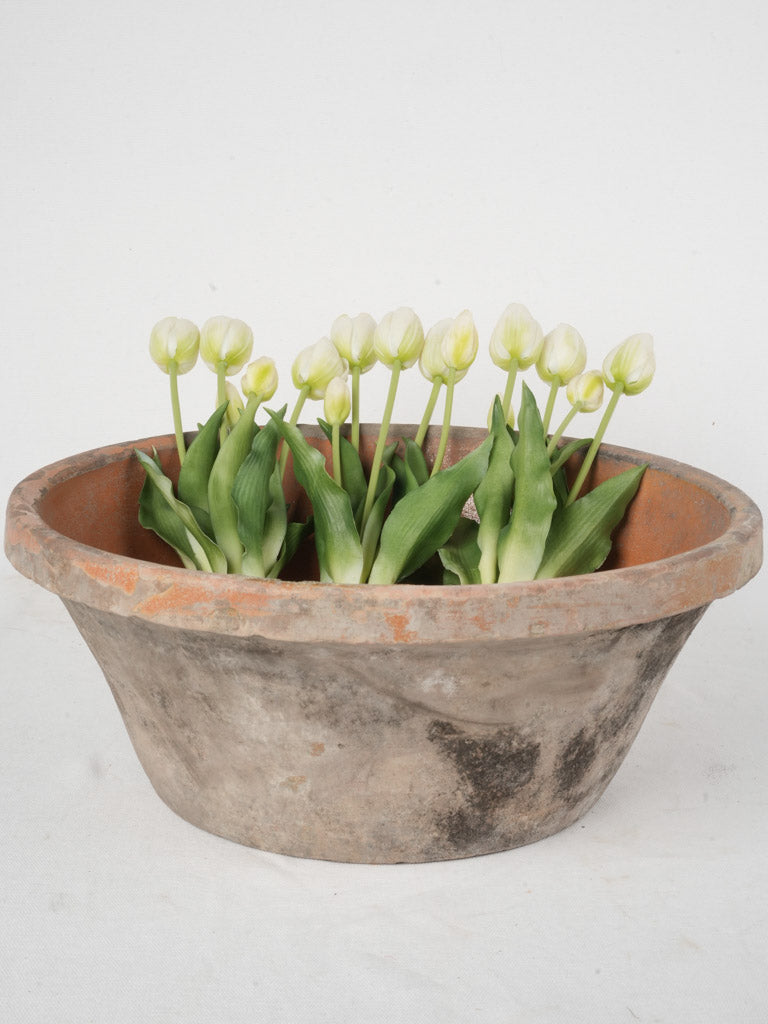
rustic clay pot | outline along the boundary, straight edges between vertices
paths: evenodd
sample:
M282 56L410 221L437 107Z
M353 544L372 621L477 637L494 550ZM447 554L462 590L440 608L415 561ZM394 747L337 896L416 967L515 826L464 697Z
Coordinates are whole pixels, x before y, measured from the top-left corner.
M137 502L143 475L130 442L85 453L37 471L15 488L7 512L6 552L19 571L59 594L105 673L139 758L159 796L177 813L203 829L261 849L313 858L375 863L431 861L506 850L547 836L573 823L594 804L623 760L669 667L710 602L739 588L757 572L762 558L760 512L742 492L710 475L668 460L606 446L592 474L594 483L640 461L651 463L629 515L617 535L609 570L587 576L499 586L358 586L258 580L192 572L178 567L173 553L137 523ZM451 437L449 463L479 443L484 432L458 428ZM144 451L155 445L171 475L178 467L171 436L137 442ZM363 436L369 454L373 443L370 429Z

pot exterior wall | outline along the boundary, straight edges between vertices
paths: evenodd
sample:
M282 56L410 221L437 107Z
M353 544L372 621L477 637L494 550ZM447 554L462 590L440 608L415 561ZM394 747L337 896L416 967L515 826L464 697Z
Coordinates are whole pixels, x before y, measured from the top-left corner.
M419 862L466 857L509 849L546 837L573 823L593 805L621 764L669 668L706 607L646 623L579 636L528 639L396 645L289 642L204 633L126 617L66 599L69 612L104 671L142 765L160 797L179 815L205 830L260 849L303 857L365 863Z

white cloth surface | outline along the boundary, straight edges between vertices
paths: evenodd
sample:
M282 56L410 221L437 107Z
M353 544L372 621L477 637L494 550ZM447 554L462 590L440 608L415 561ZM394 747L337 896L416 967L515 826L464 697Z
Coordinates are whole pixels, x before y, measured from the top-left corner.
M508 301L524 301L547 329L567 319L585 336L592 366L623 337L644 329L655 334L659 370L648 393L621 403L607 440L678 458L725 477L766 507L765 327L768 80L764 56L768 9L759 2L469 2L186 3L11 2L0 10L3 379L1 496L31 470L77 451L170 429L166 382L146 355L149 328L162 316L234 315L253 324L259 352L276 356L283 380L274 405L291 400L289 370L294 353L326 332L337 313L414 306L427 325L469 306L480 328L482 357L456 391L455 422L484 424L491 394L504 383L484 352L495 320ZM164 807L142 772L102 675L58 601L0 564L0 1020L15 1024L241 1024L623 1024L764 1024L768 1017L766 574L708 611L672 670L622 768L598 804L580 823L547 841L504 854L444 864L371 868L296 860L247 849L196 830ZM181 383L188 427L210 411L213 379L200 367ZM415 369L404 376L395 419L419 420L428 389ZM387 380L379 367L363 379L367 419L380 417Z

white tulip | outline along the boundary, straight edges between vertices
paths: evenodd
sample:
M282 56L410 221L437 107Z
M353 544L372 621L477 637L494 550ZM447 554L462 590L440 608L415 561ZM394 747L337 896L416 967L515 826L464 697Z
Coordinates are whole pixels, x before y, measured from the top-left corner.
M443 382L448 381L449 369L443 357L442 341L453 322L452 318L446 318L433 325L427 332L419 359L419 367L423 376L433 384L438 377Z
M514 362L521 371L535 363L541 350L543 335L542 328L523 304L511 303L503 312L492 333L490 343L490 353L493 362L502 369L509 370Z
M578 406L580 412L595 412L602 405L604 394L604 384L602 374L598 371L586 371L572 378L567 385L566 392L567 399L572 406Z
M374 335L374 346L377 357L381 362L390 367L398 360L403 369L410 367L418 360L424 344L424 336L422 324L415 312L407 307L402 307L385 315L376 328Z
M314 399L322 399L330 381L336 377L345 377L348 372L348 364L340 355L329 338L323 337L317 342L301 351L294 361L292 368L292 379L296 388L300 390L308 388L308 397Z
M226 380L225 386L226 396L228 400L228 404L225 413L225 419L227 426L231 429L235 426L244 410L244 403L242 397L234 384Z
M639 333L628 338L608 354L603 363L603 376L606 384L612 391L619 385L623 385L623 392L628 395L635 395L646 389L652 381L656 368L652 336L647 333Z
M278 375L276 365L273 359L265 356L259 358L248 365L241 381L242 391L247 398L256 397L261 402L269 400L274 394L278 385Z
M191 370L197 361L200 338L200 334L196 325L189 320L170 316L162 319L152 328L150 339L150 352L152 360L166 373L170 373L171 364L175 363L177 374L184 374Z
M326 389L324 399L324 413L326 421L332 426L339 426L345 423L351 410L351 398L349 388L345 377L335 377L329 383Z
M225 375L231 376L243 368L250 357L253 346L253 334L249 326L242 321L224 316L215 316L206 321L201 330L200 341L200 355L210 369L217 373L223 363Z
M371 369L376 362L376 355L373 341L376 324L375 320L367 313L361 313L353 318L344 313L335 319L331 327L330 338L341 357L347 361L350 367L358 367L363 374Z
M456 372L456 380L460 379L459 375L464 376L474 360L478 349L478 333L472 315L469 310L465 310L452 321L445 334L442 341L442 352L446 365Z
M561 323L544 338L541 350L537 362L537 371L542 380L549 382L557 381L564 386L574 377L582 372L586 364L586 349L583 339L577 330L570 325Z

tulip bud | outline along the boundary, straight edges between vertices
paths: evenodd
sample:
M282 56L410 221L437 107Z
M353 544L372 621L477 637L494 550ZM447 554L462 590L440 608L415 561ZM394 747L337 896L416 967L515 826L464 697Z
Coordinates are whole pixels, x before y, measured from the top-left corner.
M451 318L446 318L433 325L426 334L423 347L419 359L419 365L421 372L426 379L433 384L438 377L446 383L449 373L449 369L443 357L442 342L446 333L453 322Z
M493 362L502 369L509 371L514 361L519 369L526 369L538 360L541 349L543 337L542 328L523 304L513 303L504 310L492 333L490 343L490 353Z
M215 316L206 321L201 331L200 344L200 354L207 366L215 372L218 372L220 364L224 364L226 376L230 376L241 370L250 357L253 346L253 333L248 325L239 320L223 316Z
M336 318L331 327L330 338L341 357L347 361L350 367L358 367L361 373L367 372L376 363L376 354L374 349L373 338L376 327L374 319L368 313L361 313L352 318L345 314Z
M580 412L595 412L602 405L604 393L603 377L599 371L588 371L579 374L571 379L566 387L566 396L572 406L578 406Z
M395 361L399 361L403 369L411 367L418 359L424 345L424 336L422 324L415 312L408 307L402 307L385 315L374 332L374 347L377 356L382 363L391 367Z
M326 389L324 399L324 412L326 421L332 426L340 426L345 423L349 415L351 407L351 401L350 392L345 377L335 377L329 383Z
M465 310L456 317L451 323L443 338L442 345L442 352L446 365L456 372L456 381L464 376L475 358L478 348L478 334L470 310Z
M574 377L583 371L586 364L586 347L580 334L570 325L561 323L544 338L542 348L537 361L537 371L542 380L552 383L556 378L561 385L565 385Z
M248 365L241 381L241 387L246 398L256 397L261 402L269 400L274 394L278 385L278 375L275 363L270 357L260 357Z
M348 364L339 354L336 348L327 337L323 337L317 343L302 350L294 361L292 368L292 380L297 389L309 388L308 396L313 399L322 399L328 385L333 378L347 376Z
M228 381L225 384L227 400L229 400L225 414L225 421L227 426L232 429L238 421L244 409L244 404L241 396L235 385Z
M162 319L153 327L150 337L150 353L153 360L165 373L169 373L171 363L175 363L177 374L185 374L194 367L198 355L200 334L195 324L188 320L169 316Z
M655 360L652 335L645 333L639 333L628 338L608 354L603 363L603 375L606 385L612 390L616 389L617 384L623 385L623 392L628 395L635 395L646 389L650 384L655 372Z

